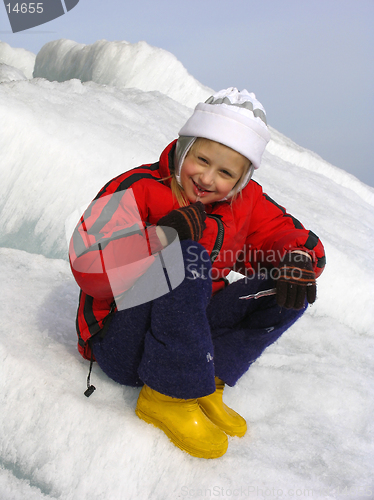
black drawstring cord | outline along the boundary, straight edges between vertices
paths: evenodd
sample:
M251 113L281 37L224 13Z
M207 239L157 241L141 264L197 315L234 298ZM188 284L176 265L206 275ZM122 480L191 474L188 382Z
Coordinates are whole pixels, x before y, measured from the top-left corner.
M89 373L87 379L87 389L84 393L85 396L88 397L96 390L95 386L91 385L90 382L90 378L92 370L93 364L93 354L92 345L91 347L91 357L90 362Z
M93 364L93 357L94 357L92 345L92 338L88 341L91 352L91 357L90 362L89 373L87 379L87 388L84 394L87 397L91 396L94 391L96 390L95 386L90 384L90 378L92 370ZM108 315L104 321L102 330L99 333L100 338L103 339L106 334L116 309L116 304L114 300L111 305L110 311Z

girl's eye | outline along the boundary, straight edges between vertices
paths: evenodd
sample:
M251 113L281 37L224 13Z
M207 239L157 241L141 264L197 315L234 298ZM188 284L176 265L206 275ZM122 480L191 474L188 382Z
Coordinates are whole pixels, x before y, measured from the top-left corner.
M208 161L203 157L198 157L198 159L204 163L208 164Z
M223 170L221 171L225 176L232 177L232 174L226 170Z

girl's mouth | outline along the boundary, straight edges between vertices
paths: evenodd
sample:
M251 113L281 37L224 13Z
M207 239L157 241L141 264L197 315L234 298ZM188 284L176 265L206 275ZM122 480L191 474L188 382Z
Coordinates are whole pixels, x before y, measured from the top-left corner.
M199 185L192 179L191 179L193 183L193 186L195 194L199 197L202 197L212 192L212 191L207 190L203 188Z

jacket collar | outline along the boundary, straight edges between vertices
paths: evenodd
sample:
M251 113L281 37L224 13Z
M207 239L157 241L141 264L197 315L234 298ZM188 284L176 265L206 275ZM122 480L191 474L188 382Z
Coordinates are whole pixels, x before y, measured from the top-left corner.
M174 170L174 158L175 150L177 139L176 139L168 145L160 155L159 164L159 170L161 178L164 179L164 183L170 187L171 181L169 177L173 174Z

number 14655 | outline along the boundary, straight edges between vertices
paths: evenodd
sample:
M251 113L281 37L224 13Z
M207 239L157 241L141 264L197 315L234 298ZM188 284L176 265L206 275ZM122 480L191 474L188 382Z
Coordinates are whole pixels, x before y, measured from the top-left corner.
M20 4L16 3L12 9L10 3L5 5L7 6L9 13L13 12L18 13L42 13L43 11L43 3L22 3Z

